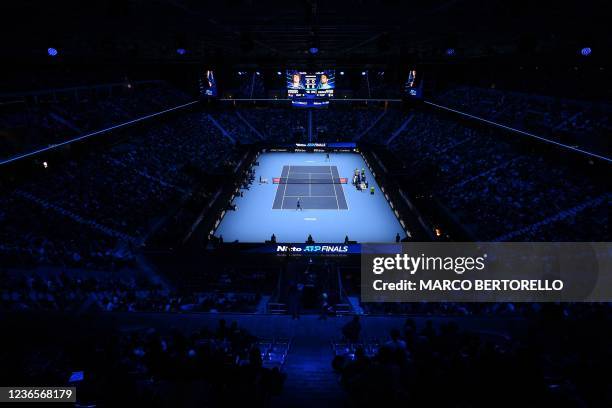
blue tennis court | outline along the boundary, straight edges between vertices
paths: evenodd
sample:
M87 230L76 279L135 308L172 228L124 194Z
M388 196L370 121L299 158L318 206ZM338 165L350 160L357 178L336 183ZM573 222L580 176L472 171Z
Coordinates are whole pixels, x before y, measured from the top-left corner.
M273 209L286 209L297 210L297 201L300 200L300 209L314 209L347 210L348 207L341 182L347 178L341 179L336 166L293 166L289 165L283 167L275 198L273 205Z
M243 196L235 197L232 202L236 207L236 211L228 210L215 231L215 236L222 236L225 242L265 242L274 234L278 243L294 243L305 242L309 234L319 243L343 243L347 235L350 240L361 242L393 242L398 232L403 239L405 232L360 154L356 153L332 153L327 161L325 153L287 152L265 152L257 158L258 165L254 166L255 180L247 189L242 190ZM359 190L350 182L356 169L364 170L370 187L374 187L374 194ZM301 199L302 212L296 209L297 196ZM343 178L347 178L349 182L345 184Z

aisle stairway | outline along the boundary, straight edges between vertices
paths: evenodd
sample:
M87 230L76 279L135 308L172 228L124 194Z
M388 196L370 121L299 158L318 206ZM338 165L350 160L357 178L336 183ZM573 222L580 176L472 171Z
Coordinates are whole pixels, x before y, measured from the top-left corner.
M338 382L338 375L331 369L332 353L330 346L331 339L314 332L294 338L291 349L284 367L287 377L282 394L272 399L271 407L298 407L310 408L343 407L344 393Z
M275 408L287 407L296 408L345 408L345 395L331 366L333 358L332 340L338 340L343 326L351 320L352 316L331 317L326 320L319 320L317 315L303 315L297 320L293 320L288 315L218 313L182 313L179 320L175 315L159 313L148 313L118 312L98 315L98 324L111 324L119 327L123 330L131 330L144 327L169 328L192 331L204 328L215 330L220 319L225 319L228 325L235 321L241 327L260 338L291 339L291 345L282 370L287 375L281 395L272 397L268 407ZM518 336L525 336L528 331L524 319L512 317L503 318L495 317L448 317L412 316L419 331L430 319L435 327L450 320L454 321L460 328L504 334L513 333ZM407 316L385 316L361 316L362 334L364 338L385 338L392 328L402 328Z

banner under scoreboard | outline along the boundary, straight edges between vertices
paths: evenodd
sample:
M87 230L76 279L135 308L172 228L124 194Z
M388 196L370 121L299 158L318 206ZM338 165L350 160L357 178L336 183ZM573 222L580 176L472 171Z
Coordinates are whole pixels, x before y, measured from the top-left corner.
M311 143L296 143L276 146L266 149L266 151L273 152L357 152L357 144L354 142L339 142L323 143L313 142Z

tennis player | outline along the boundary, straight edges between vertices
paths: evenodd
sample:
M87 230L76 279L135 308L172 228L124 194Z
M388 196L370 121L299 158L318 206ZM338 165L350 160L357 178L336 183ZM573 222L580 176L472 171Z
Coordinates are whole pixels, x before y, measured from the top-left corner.
M302 210L301 203L301 199L299 196L297 199L297 204L296 211L299 210L301 211Z

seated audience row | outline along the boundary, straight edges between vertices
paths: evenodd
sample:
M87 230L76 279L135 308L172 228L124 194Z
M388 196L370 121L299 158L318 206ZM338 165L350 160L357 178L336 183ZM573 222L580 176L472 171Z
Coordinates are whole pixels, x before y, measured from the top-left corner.
M348 407L366 407L374 405L399 405L462 407L469 406L489 406L493 400L497 406L608 406L612 400L605 379L599 374L608 367L611 355L605 337L609 331L609 309L607 305L581 305L573 311L571 306L547 304L527 321L529 334L523 335L463 328L453 321L442 323L436 328L431 320L419 328L414 320L408 318L402 329L392 329L387 341L370 340L363 341L360 334L361 328L358 320L347 324L343 330L344 341L350 344L338 344L332 366L341 374L341 384L347 393Z
M410 189L429 196L455 218L474 239L503 241L578 240L582 237L604 241L610 240L609 217L605 210L609 203L612 192L605 183L575 170L575 166L544 155L524 145L525 140L511 140L495 130L472 127L431 112L410 111L406 125L391 132L384 130L378 133L378 143L385 143L393 135L389 147L404 164L405 170L414 181Z
M151 114L189 102L192 98L162 81L149 81L118 84L113 84L71 89L60 89L51 95L49 91L34 99L19 98L11 103L0 104L0 159L4 159L65 141L77 136Z
M10 372L10 380L28 383L34 379L44 384L69 384L75 387L78 406L232 406L245 405L257 407L269 406L270 399L281 392L286 376L277 368L265 368L256 337L234 323L230 324L221 319L216 329L181 330L174 328L161 328L147 327L135 329L104 331L94 328L92 334L76 333L77 342L61 333L54 335L71 345L65 349L54 342L49 342L37 352L25 358L19 353L0 352L0 361L4 367L14 367ZM8 377L0 374L0 379L8 381Z
M242 276L230 270L218 274L224 278L211 276L210 291L196 290L185 292L172 289L158 280L154 281L144 277L134 277L126 270L120 272L122 276L109 276L105 273L79 271L63 272L57 273L50 270L31 274L20 271L1 273L2 281L0 285L0 309L18 311L39 311L80 312L84 311L155 312L255 312L261 297L261 291L265 283L256 276L250 276L251 287L237 285L230 287L213 284L224 279L232 279L239 281Z
M15 189L7 189L0 202L0 223L4 237L0 252L0 257L23 259L29 255L39 262L56 264L64 251L60 265L73 266L86 266L106 258L110 261L122 258L131 259L133 251L146 241L151 232L179 210L181 204L193 197L195 187L200 199L205 200L215 192L206 190L208 174L231 171L236 163L234 146L211 122L207 115L200 113L189 113L170 119L162 125L156 124L147 127L126 130L133 134L126 141L105 149L100 149L64 163L52 163L39 176ZM24 220L23 202L36 210L26 214L31 218Z
M456 87L440 95L436 98L439 103L509 126L534 133L540 136L551 138L572 145L577 145L586 149L610 155L612 151L607 140L612 132L612 105L556 98L552 97L499 90L492 88L466 87Z

